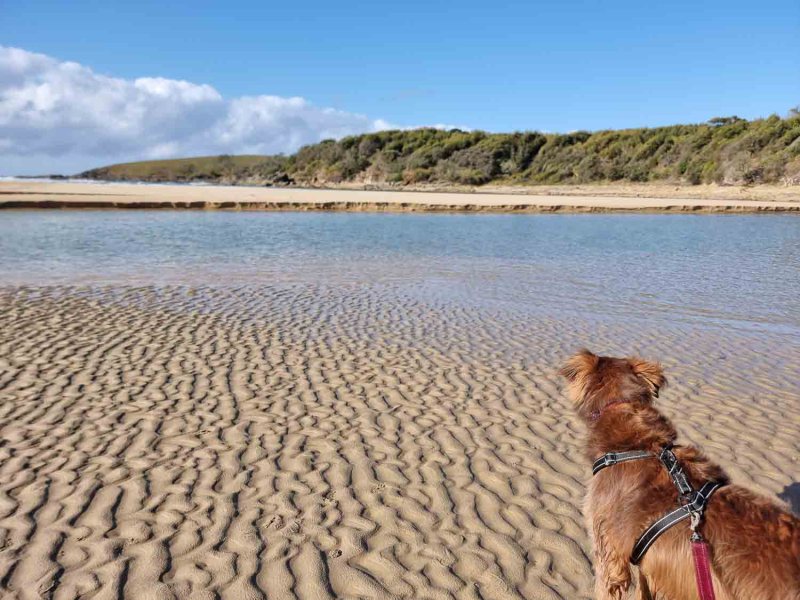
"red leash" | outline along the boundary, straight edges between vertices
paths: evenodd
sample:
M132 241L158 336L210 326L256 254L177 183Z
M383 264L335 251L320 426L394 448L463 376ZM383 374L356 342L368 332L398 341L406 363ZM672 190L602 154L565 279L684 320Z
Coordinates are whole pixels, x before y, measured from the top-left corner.
M708 544L702 536L697 530L700 519L700 513L693 513L691 526L692 530L691 545L695 569L696 581L700 600L715 600L711 570L710 552Z

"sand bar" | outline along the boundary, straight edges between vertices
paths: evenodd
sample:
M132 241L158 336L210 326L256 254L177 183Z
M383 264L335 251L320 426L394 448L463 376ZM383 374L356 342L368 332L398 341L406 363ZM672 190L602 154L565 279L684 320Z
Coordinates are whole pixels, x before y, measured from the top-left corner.
M534 194L481 192L469 193L449 192L271 188L224 186L143 185L124 183L99 184L72 182L39 182L9 181L0 183L0 208L176 208L247 210L317 210L419 212L558 212L655 211L686 212L729 212L800 211L800 193L796 199L786 192L778 195L782 200L754 200L738 198L696 197L674 196L672 192L666 197L609 196L607 188L600 188L595 196L584 186L574 195L562 193Z

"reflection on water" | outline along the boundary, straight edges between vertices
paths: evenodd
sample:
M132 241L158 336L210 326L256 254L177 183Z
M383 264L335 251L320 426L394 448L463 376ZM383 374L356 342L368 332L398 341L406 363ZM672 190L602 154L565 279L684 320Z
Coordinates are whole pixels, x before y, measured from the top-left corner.
M182 211L7 211L0 214L0 282L4 285L107 284L265 285L296 282L339 285L392 284L431 300L454 302L489 309L616 319L667 319L800 332L800 217L793 215L449 215L337 213L251 213Z

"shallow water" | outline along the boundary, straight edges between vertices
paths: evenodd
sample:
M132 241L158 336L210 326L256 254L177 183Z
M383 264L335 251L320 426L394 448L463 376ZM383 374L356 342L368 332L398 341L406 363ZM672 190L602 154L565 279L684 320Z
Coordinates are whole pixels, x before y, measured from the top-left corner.
M520 310L541 315L683 321L697 324L763 328L794 334L800 332L800 218L793 215L436 215L340 213L260 213L153 211L84 211L66 212L10 211L0 215L0 282L5 285L108 284L260 285L289 283L344 284L393 284L426 298L497 310Z

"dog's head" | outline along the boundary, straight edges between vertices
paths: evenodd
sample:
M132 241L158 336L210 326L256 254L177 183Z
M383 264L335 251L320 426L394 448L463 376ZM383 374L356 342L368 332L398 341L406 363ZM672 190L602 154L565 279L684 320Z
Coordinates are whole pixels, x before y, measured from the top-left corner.
M602 409L609 404L617 401L651 403L654 398L658 397L659 390L667 384L660 365L637 357L625 358L602 357L584 349L570 358L559 372L568 380L568 393L579 415L585 418Z

